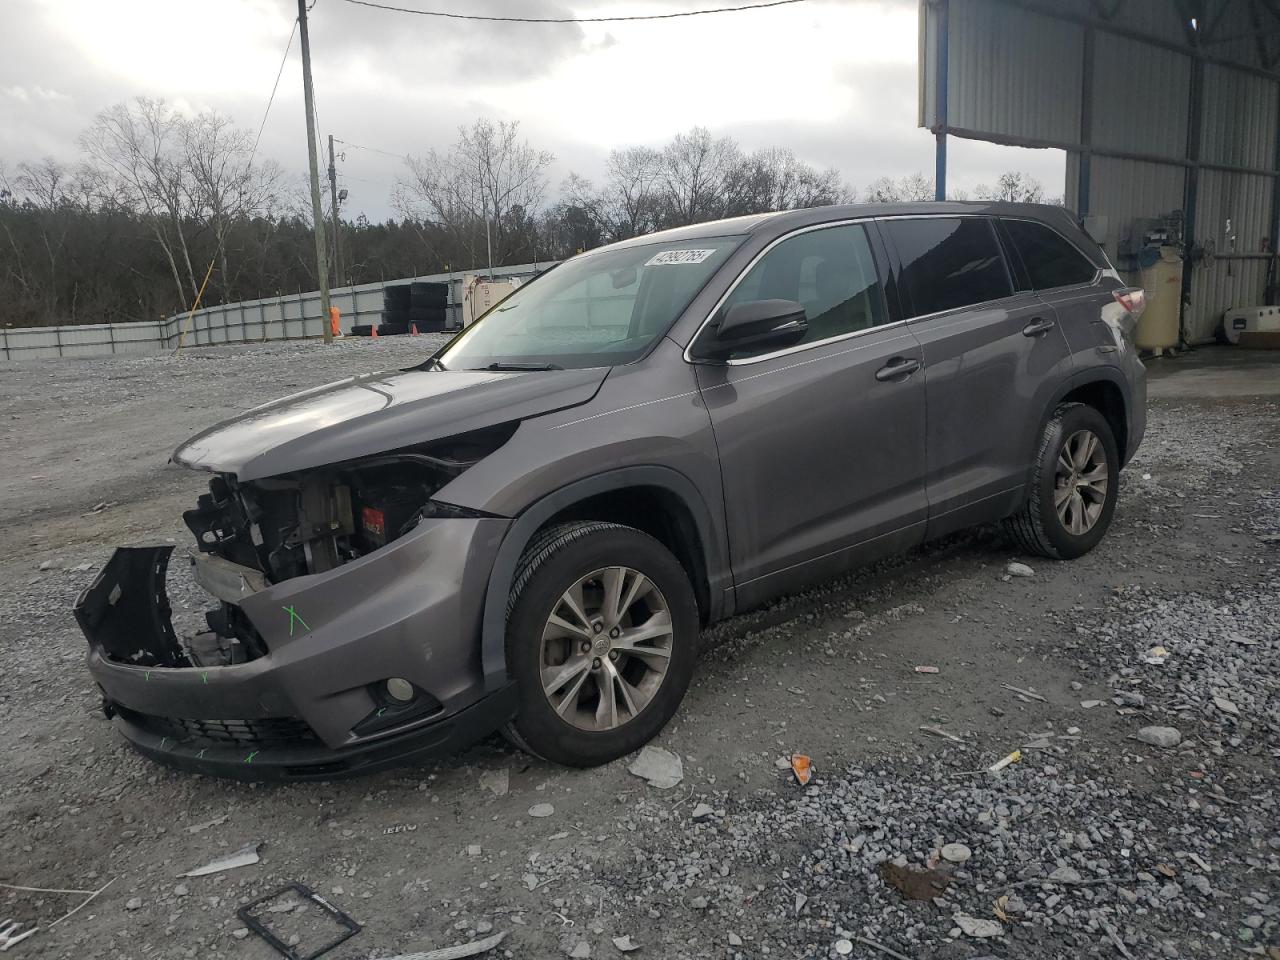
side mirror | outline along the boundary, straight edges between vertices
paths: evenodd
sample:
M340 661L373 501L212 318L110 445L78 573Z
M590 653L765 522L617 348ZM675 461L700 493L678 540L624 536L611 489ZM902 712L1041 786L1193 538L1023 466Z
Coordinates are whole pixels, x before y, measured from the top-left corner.
M790 346L800 341L808 331L808 324L804 308L798 302L776 299L738 303L731 307L714 328L713 336L701 346L700 352L708 359L725 359L732 351L757 350L762 348Z

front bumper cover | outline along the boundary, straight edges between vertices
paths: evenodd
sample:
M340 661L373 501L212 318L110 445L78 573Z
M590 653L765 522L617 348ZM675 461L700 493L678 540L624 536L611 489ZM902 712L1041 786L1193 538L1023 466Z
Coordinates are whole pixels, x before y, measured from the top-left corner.
M413 764L456 752L500 728L516 714L516 688L512 683L454 714L388 738L334 749L304 736L286 742L263 737L255 743L209 744L202 740L179 741L157 732L152 724L140 724L132 713L113 708L115 726L140 754L178 769L230 779L249 781L287 780L296 781L325 781L349 778L389 768Z
M238 779L335 779L453 751L494 731L515 714L514 690L504 678L485 684L481 667L480 636L483 599L494 557L510 520L487 518L429 520L381 550L326 572L293 579L246 594L237 604L261 637L268 653L243 664L191 667L172 631L164 582L171 546L120 548L76 602L75 615L89 642L88 667L103 692L105 708L123 734L144 754L172 765ZM376 696L379 685L392 676L408 679L421 694L410 708L389 707Z

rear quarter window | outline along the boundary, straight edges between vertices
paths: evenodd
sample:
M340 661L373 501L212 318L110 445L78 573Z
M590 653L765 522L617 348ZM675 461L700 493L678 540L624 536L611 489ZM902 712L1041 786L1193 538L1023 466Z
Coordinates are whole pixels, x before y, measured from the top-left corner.
M1097 272L1097 267L1075 246L1055 231L1042 224L1031 221L1004 219L1002 223L1027 273L1033 289L1041 290L1092 282Z
M902 280L910 303L909 316L921 316L1009 297L1013 292L1012 282L991 220L983 217L938 217L918 219L886 219L880 223L896 249L901 264Z

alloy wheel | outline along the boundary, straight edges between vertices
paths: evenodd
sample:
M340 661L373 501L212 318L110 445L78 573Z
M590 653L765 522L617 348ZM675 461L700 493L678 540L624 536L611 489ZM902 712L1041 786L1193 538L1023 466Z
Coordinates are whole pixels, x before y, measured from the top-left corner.
M1101 441L1091 430L1083 429L1070 435L1061 448L1056 462L1054 500L1055 509L1064 529L1073 535L1080 536L1089 532L1099 520L1106 501L1109 479L1106 451Z
M661 591L645 574L625 566L610 566L588 573L564 591L546 620L541 639L540 668L543 691L553 710L565 721L580 729L599 732L611 730L631 721L645 709L662 684L670 662L674 634L670 609Z

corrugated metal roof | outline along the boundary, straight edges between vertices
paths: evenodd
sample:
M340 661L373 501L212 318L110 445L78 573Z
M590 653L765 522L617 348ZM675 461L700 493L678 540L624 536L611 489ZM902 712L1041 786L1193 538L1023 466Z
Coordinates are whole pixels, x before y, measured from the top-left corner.
M1166 0L1112 0L1111 5L1115 7L1115 15L1110 19L1117 25L1140 31L1144 34L1175 43L1185 43L1186 37L1183 22L1176 3ZM1095 6L1089 12L1096 16L1098 11Z

